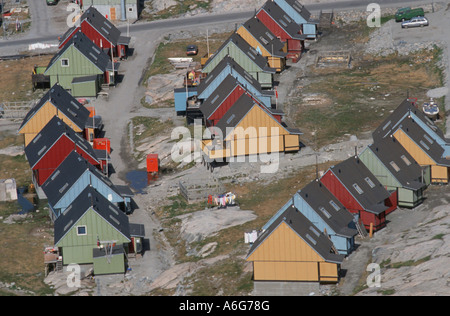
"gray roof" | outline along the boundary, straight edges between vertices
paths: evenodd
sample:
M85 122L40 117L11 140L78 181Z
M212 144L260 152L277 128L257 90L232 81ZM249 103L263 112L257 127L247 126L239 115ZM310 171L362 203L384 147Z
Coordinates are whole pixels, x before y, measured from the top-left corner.
M319 255L327 262L341 264L344 259L344 255L336 254L332 251L333 244L329 238L324 233L319 231L295 206L292 205L287 208L285 212L278 217L257 239L253 244L248 253L247 259L280 225L284 222L304 241Z
M311 13L307 10L305 6L301 4L298 0L284 0L293 10L301 16L307 21L309 21L311 16Z
M261 71L261 72L276 73L276 69L268 66L267 58L266 58L261 55L252 47L237 33L233 33L219 48L216 52L220 52L224 49L231 43L241 50ZM205 62L204 68L206 68L211 61L217 58L217 54L215 54L207 60L206 64Z
M297 192L310 207L315 210L316 214L338 235L350 238L358 234L357 230L354 223L354 217L336 197L317 179L311 182L302 189ZM335 209L334 205L339 209Z
M129 222L128 217L116 206L105 198L92 187L88 186L76 197L66 210L64 214L56 219L54 223L54 239L55 245L62 239L86 212L90 209L94 210L98 214L115 229L131 241ZM96 228L93 227L88 227L88 230ZM96 232L90 231L91 234Z
M50 61L47 67L46 72L51 68L54 64L65 52L68 49L72 46L74 47L93 64L102 72L111 71L113 68L112 62L109 56L101 49L96 45L83 33L83 32L79 31L74 34L66 44L61 49ZM79 74L80 77L84 76L84 74ZM117 70L117 66L113 69Z
M288 34L293 39L301 40L305 40L308 36L301 34L301 26L299 25L292 19L289 16L278 4L273 1L268 0L261 8L260 11L263 10Z
M377 215L389 209L389 207L385 205L385 200L390 197L389 193L358 157L350 157L337 165L330 167L329 172L331 171L347 190L358 202L364 209L366 211ZM362 191L358 192L358 187Z
M242 26L254 37L256 41L275 57L284 58L288 54L282 51L286 43L281 42L259 19L258 17L254 16L246 21Z
M19 126L19 131L23 128L30 119L49 101L60 111L69 119L79 128L84 131L85 127L86 121L88 119L90 112L81 104L68 92L62 87L58 84L55 84L26 115L20 127Z
M260 95L274 95L273 91L262 90L261 85L254 77L247 72L231 57L227 55L219 62L213 70L209 73L205 79L201 81L200 85L197 88L198 95L201 95L208 87L211 82L221 74L225 67L229 66L235 71L243 78L252 86L262 94ZM245 83L240 82L244 85Z
M45 126L25 148L25 153L31 168L33 168L46 154L60 138L64 135L74 144L73 150L78 149L74 146L77 146L96 161L99 162L96 153L87 140L83 138L55 115Z
M427 185L419 180L422 178L422 168L406 150L399 144L395 138L388 137L388 138L376 140L373 144L369 145L368 147L379 160L389 171L395 179L400 182L403 188L414 190L418 190L423 188Z

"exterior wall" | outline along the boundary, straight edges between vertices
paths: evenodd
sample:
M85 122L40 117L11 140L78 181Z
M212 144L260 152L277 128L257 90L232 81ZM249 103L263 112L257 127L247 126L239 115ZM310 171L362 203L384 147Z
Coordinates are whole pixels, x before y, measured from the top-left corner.
M84 6L86 7L91 5L96 8L99 12L110 20L114 21L122 19L122 11L121 7L120 0L84 0ZM138 2L140 1L134 0L126 0L126 16L125 20L128 19L131 21L138 19ZM132 8L133 11L130 11L129 8Z
M72 90L72 82L73 78L99 74L103 75L103 72L92 63L82 54L75 48L71 46L57 59L52 66L46 70L45 75L50 75L50 83L52 87L55 83L59 83L64 89L68 90ZM62 59L68 59L70 65L66 66L62 66L61 63Z
M283 221L267 238L247 259L247 261L253 261L254 271L254 280L289 281L321 281L323 271L318 267L322 266L325 272L323 276L338 278L338 265L333 263L321 266L322 263L325 263L323 258L319 255L285 223Z
M277 37L283 42L285 42L289 39L292 39L290 35L279 26L277 22L273 20L269 14L265 11L264 10L260 10L256 15L261 22ZM288 46L288 50L289 52L289 48Z
M46 102L40 109L23 127L18 133L25 134L25 146L27 146L34 138L45 126L55 115L57 116L76 132L81 134L82 130L78 127L73 122L60 112L58 110L51 102Z
M95 80L93 81L89 81L77 83L72 83L72 87L71 91L72 96L77 97L96 97L100 89L99 90L99 85L97 81Z
M94 270L94 275L115 274L125 273L125 262L124 253L119 253L121 254L116 254L111 256L108 261L107 257L99 257L93 258Z
M431 183L448 183L449 177L448 172L448 168L444 166L437 166L436 162L421 149L416 143L411 140L407 134L400 129L398 129L394 134L394 136L410 155L422 166L431 166Z
M393 176L389 171L384 165L372 151L368 146L359 156L360 159L364 164L372 173L382 185L389 190L394 189L394 190L402 186Z
M62 248L63 264L77 263L78 264L93 263L93 256L92 252L93 248L97 247L97 235L100 240L117 240L117 244L127 243L131 241L123 235L95 212L92 210L88 210L68 232L55 246ZM81 236L77 235L77 226L82 226L86 226L86 235Z

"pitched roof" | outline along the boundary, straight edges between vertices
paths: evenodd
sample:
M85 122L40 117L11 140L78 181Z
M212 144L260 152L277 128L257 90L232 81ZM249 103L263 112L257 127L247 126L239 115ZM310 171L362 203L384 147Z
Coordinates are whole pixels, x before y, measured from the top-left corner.
M130 233L130 229L128 217L116 206L105 198L96 190L92 187L88 186L77 196L67 208L62 216L59 216L54 223L54 241L55 245L59 242L82 217L88 210L92 209L107 222L118 232L131 241Z
M289 16L276 2L272 1L267 1L260 9L259 11L264 10L272 19L274 21L293 39L301 40L305 40L308 36L301 34L301 26L299 25L292 19Z
M386 199L390 197L389 193L358 157L350 157L337 165L330 167L329 171L333 172L333 173L344 186L348 192L352 195L365 210L371 213L379 214L387 210L388 208L384 203Z
M272 68L268 66L267 59L261 55L252 47L237 33L233 33L219 48L216 52L219 52L223 50L229 45L234 45L242 52L263 72L276 73L276 69ZM206 68L211 62L211 61L218 57L216 53L205 63L204 68Z
M64 135L74 143L74 150L76 145L83 150L95 160L98 161L98 158L94 150L87 140L83 138L55 115L45 126L25 148L25 153L31 168L33 168L46 154L60 138L60 137Z
M273 56L283 58L288 54L282 51L285 45L261 22L257 16L254 16L248 20L242 25L255 39L261 45Z
M120 193L110 180L96 168L93 166L79 154L73 151L65 159L45 182L42 186L42 188L47 197L49 204L55 206L83 174L87 171L98 180L108 186L112 191L121 196Z
M414 190L422 189L426 184L419 181L422 175L422 168L414 159L398 142L395 138L388 137L388 138L376 140L373 144L367 146L380 161L389 171L395 179L401 183L402 187Z
M311 16L311 13L307 10L305 6L301 4L298 0L284 0L295 12L301 16L307 21L309 21Z
M113 66L110 57L100 48L96 45L80 30L74 34L64 46L50 61L45 72L46 73L56 62L69 48L73 46L75 48L88 60L94 65L102 72L113 70ZM84 76L84 74L79 74L79 76ZM116 70L118 66L114 66Z
M247 258L283 223L287 225L305 242L319 255L327 262L340 264L344 259L344 255L335 254L332 250L333 244L330 239L321 232L293 205L289 206L284 213L278 217L257 239L253 244L248 253Z
M353 237L358 233L354 224L354 217L328 189L317 179L311 182L296 193L302 197L305 202L307 202L320 218L331 227L337 235L348 237Z
M19 131L23 128L34 115L48 102L50 102L79 128L82 130L84 130L86 122L89 116L89 111L82 105L68 92L62 87L58 84L55 84L26 115L20 127L19 126Z

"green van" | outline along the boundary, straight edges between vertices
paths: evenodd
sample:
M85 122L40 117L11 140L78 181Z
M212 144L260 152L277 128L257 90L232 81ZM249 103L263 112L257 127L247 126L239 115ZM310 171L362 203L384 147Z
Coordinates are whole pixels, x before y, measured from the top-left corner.
M395 18L396 22L405 21L405 20L409 20L414 17L421 16L425 16L423 8L416 8L412 9L409 7L407 7L405 8L398 9L395 15Z

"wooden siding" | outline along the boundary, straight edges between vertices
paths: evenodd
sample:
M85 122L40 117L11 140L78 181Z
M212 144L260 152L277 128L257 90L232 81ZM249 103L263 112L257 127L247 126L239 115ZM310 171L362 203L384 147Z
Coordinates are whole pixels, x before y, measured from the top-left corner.
M27 146L34 138L45 126L54 116L58 116L59 118L76 132L81 133L82 131L79 127L74 124L71 120L64 115L48 100L35 114L22 128L18 133L25 134L25 146Z
M245 92L243 88L239 86L236 86L235 88L230 94L218 107L211 115L210 117L206 118L208 122L207 126L215 126L223 116L232 106Z
M396 179L386 167L372 151L368 146L359 156L360 159L364 164L372 173L385 188L389 190L394 189L398 189L396 188L402 187L401 183Z
M118 244L128 243L131 241L111 225L94 211L90 209L76 222L68 232L55 246L63 248L63 264L69 264L74 263L81 264L93 262L93 256L92 252L94 247L97 247L97 238L103 241L116 240ZM77 235L77 226L86 226L86 235L81 236Z
M321 275L327 278L329 277L337 279L338 275L338 264L326 263L324 259L301 238L284 222L277 227L247 259L247 261L253 261L254 271L254 280L287 281L322 281Z
M431 166L431 183L448 183L449 177L448 167L436 165L438 164L423 150L402 130L398 129L394 134L394 136L410 155L416 160L419 165L424 166Z

